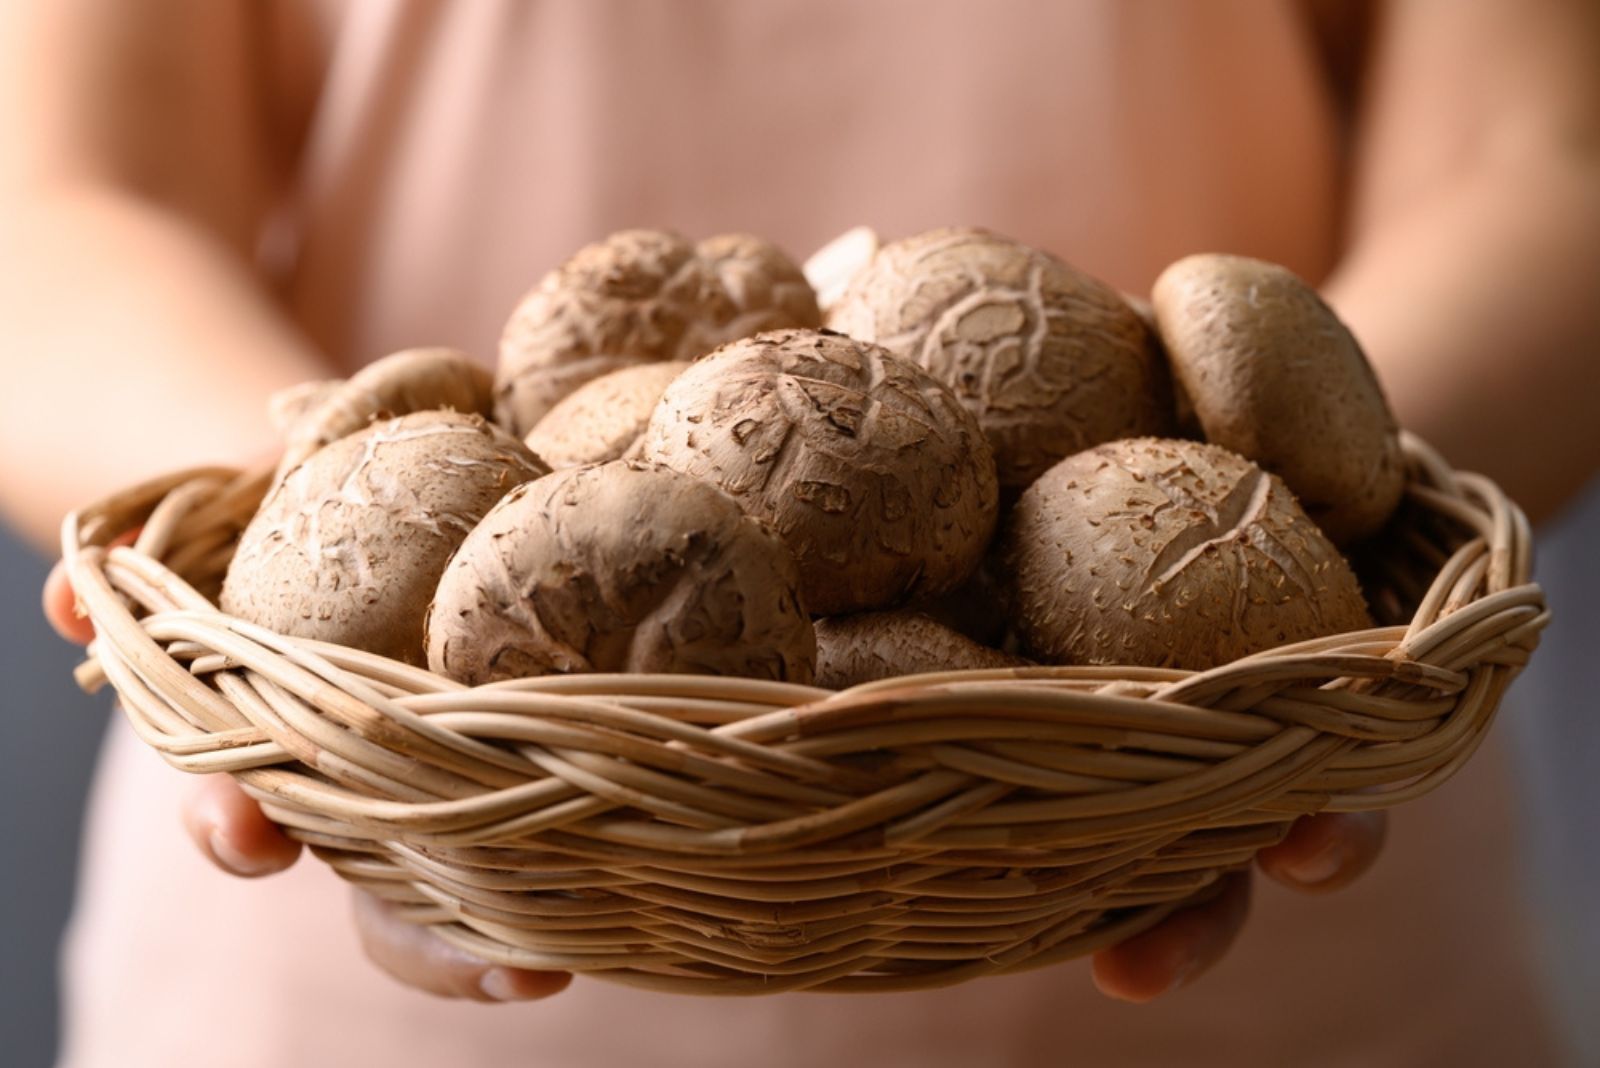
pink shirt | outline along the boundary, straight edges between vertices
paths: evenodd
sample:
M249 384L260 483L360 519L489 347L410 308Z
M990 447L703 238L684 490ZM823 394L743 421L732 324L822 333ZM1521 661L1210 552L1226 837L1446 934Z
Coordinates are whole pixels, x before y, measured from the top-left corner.
M294 315L315 339L350 366L404 346L451 342L490 360L501 324L524 289L578 246L624 225L670 226L693 236L744 229L772 237L798 256L858 222L895 237L942 224L980 224L1031 241L1127 290L1143 292L1162 265L1192 250L1232 250L1283 262L1316 280L1333 264L1339 203L1336 125L1297 6L1265 0L1161 2L1002 0L558 0L385 3L319 7L331 59L295 203L269 244ZM1282 1065L1531 1065L1552 1061L1516 907L1514 822L1495 740L1456 780L1398 813L1379 867L1351 891L1309 899L1259 881L1254 914L1232 954L1204 980L1147 1008L1110 1003L1093 992L1084 962L922 994L871 996L792 995L735 1001L654 995L584 978L549 1002L504 1008L443 1001L397 986L361 957L338 880L312 859L281 877L250 883L214 873L185 840L175 815L183 779L116 725L93 800L79 908L67 950L67 1066L501 1065L604 1066Z

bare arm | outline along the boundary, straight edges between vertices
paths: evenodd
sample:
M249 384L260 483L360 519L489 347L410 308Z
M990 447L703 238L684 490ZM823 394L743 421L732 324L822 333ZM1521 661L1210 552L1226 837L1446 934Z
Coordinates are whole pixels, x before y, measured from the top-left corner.
M1586 0L1396 0L1385 13L1359 129L1349 252L1326 290L1374 360L1401 421L1440 447L1455 465L1491 474L1538 520L1553 513L1600 468L1600 6Z
M7 388L0 392L0 510L41 546L53 546L60 517L96 495L153 473L206 462L237 462L269 446L263 399L273 389L330 372L282 313L253 266L254 241L292 153L249 52L254 21L246 4L202 0L11 0L0 7L0 249L0 319L5 325Z
M265 85L259 4L230 0L5 0L0 3L0 251L0 310L10 387L0 391L0 509L43 547L52 546L61 514L98 494L152 473L214 461L241 461L270 447L264 400L276 388L332 373L281 312L254 264L254 243L295 150ZM567 976L487 966L357 892L357 930L371 959L407 983L441 994L503 1000L544 996L564 987ZM262 875L292 865L300 851L226 775L201 778L184 809L184 820L201 851L237 875ZM91 628L74 614L64 571L58 565L45 589L46 612L64 635L83 642Z

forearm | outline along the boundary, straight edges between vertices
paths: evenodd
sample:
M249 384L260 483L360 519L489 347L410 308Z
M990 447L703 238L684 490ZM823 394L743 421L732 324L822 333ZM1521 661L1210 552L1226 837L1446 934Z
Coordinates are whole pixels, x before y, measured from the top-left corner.
M10 368L8 388L0 393L0 510L31 539L48 550L55 546L60 518L99 494L162 471L211 462L236 463L271 447L263 401L276 388L330 373L321 358L302 340L239 254L178 214L107 188L102 191L8 194L0 205L0 247L8 252L0 269L0 320L6 327L5 364Z
M1536 519L1549 517L1600 468L1600 304L1595 287L1600 275L1600 165L1568 161L1478 169L1406 212L1369 229L1356 242L1325 290L1373 360L1400 422L1436 445L1455 466L1488 473Z

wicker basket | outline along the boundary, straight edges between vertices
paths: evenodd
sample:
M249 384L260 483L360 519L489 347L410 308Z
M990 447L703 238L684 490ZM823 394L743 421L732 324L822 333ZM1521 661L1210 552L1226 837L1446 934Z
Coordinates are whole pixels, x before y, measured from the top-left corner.
M178 769L230 773L281 823L347 880L401 905L403 914L486 959L515 966L573 970L653 989L709 994L920 989L1057 962L1124 939L1208 893L1304 813L1382 808L1431 790L1470 758L1549 617L1530 575L1527 520L1488 479L1453 472L1423 443L1407 439L1410 493L1364 573L1379 618L1396 624L1274 650L1202 673L1142 668L1071 668L955 673L889 680L837 694L793 685L693 676L564 676L467 688L424 671L348 649L284 637L219 613L212 602L236 540L263 495L267 475L201 469L147 483L68 518L63 539L75 587L99 634L77 676L86 689L112 684L136 732ZM111 544L142 525L132 547Z

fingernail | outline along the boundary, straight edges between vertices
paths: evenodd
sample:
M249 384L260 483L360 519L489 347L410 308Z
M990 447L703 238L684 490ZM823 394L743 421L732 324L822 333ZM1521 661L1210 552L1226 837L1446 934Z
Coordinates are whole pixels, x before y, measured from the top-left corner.
M504 968L492 967L485 972L480 981L480 988L486 996L496 1001L505 1001L524 1000L525 996L519 991L513 978Z
M251 858L240 852L230 843L219 829L214 828L209 832L208 841L212 854L222 866L235 874L248 877L264 875L272 870L271 862L261 858Z
M1313 886L1324 882L1334 877L1344 867L1345 851L1338 842L1332 842L1318 852L1294 864L1285 867L1285 874L1295 881L1304 885Z
M1173 977L1167 989L1169 991L1181 988L1196 971L1200 963L1199 956L1191 954L1185 954L1176 963L1173 970Z

